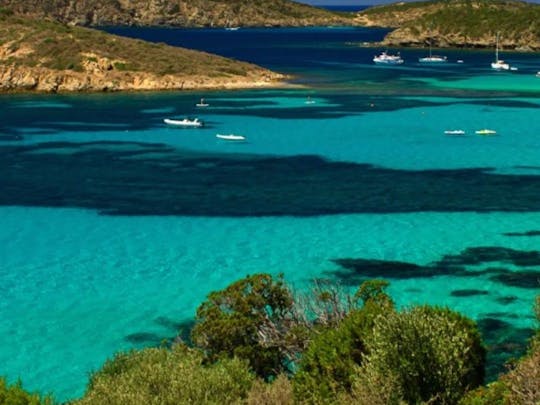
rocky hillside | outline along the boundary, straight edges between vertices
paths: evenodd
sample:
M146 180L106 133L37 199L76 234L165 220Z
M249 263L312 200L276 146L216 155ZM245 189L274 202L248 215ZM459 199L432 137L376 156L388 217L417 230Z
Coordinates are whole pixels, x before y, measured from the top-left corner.
M153 26L164 25L186 27L264 26L303 26L351 24L353 14L335 13L287 0L31 0L0 0L0 7L8 8L19 14L41 18L49 17L67 24L87 26L114 25L130 25Z
M511 0L436 0L426 2L400 3L370 8L358 14L356 21L362 25L391 27L396 29L387 36L383 43L389 46L423 46L431 41L434 46L445 47L493 47L495 43L496 33L500 32L500 44L503 49L540 50L540 5Z
M0 91L44 91L48 92L71 91L159 90L166 89L225 88L236 88L261 87L275 85L283 76L255 66L200 52L120 37L87 28L69 26L54 22L18 17L0 8Z

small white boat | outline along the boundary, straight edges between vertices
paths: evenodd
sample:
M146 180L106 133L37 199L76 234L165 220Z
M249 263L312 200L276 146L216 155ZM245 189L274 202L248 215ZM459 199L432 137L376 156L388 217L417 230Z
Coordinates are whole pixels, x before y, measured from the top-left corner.
M434 55L426 57L420 58L419 57L419 62L422 63L436 63L434 64L441 63L446 63L447 61L447 57L445 56L441 56Z
M443 132L447 135L464 135L465 133L465 131L463 130L446 130Z
M308 96L305 102L305 104L314 104L315 102L316 101L312 100L310 96Z
M491 68L495 70L501 71L502 70L510 70L510 65L502 60L499 59L499 33L497 33L496 38L496 45L495 60L496 61L491 63Z
M458 62L456 63L462 64L460 63L464 63L464 61L460 59L456 61Z
M447 57L445 56L432 55L432 50L431 39L429 42L429 56L425 57L419 58L419 62L422 63L432 63L436 64L441 63L446 63L447 61Z
M216 134L216 137L219 139L230 141L245 141L246 139L246 137L241 135L231 134Z
M172 126L185 127L202 127L204 123L197 118L196 118L192 120L185 118L181 120L177 120L167 118L162 121L167 124Z
M476 130L475 133L479 135L492 135L496 134L496 132L495 130L487 129L482 129L480 130Z
M536 74L536 77L540 78L540 72L539 70Z
M206 103L204 98L201 98L200 102L195 105L198 107L208 107L209 105L210 104Z
M240 29L240 27L226 27L225 30L230 31L236 31Z
M399 54L395 55L390 55L385 51L384 51L379 55L374 57L373 60L374 63L384 65L398 65L404 63L404 61Z

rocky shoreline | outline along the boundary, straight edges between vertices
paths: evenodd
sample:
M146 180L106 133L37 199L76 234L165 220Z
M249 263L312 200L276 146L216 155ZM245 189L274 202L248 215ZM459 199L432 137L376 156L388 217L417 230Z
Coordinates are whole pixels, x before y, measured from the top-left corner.
M276 73L269 72L263 73L254 73L247 76L236 76L225 78L213 78L202 76L189 76L169 75L159 76L154 74L142 72L115 72L93 73L46 69L41 67L7 66L0 66L0 92L42 92L47 93L70 92L101 92L134 91L183 90L207 90L285 87L286 76Z

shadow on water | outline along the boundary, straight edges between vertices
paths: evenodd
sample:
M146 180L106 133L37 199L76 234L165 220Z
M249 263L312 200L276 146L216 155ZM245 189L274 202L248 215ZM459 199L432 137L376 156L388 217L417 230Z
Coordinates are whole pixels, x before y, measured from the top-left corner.
M124 340L136 346L143 347L153 347L170 344L174 342L181 341L187 343L191 343L190 337L191 331L196 322L192 319L186 320L180 322L166 317L161 316L154 319L154 323L160 327L166 329L168 333L159 333L142 331L129 334L124 337Z
M58 142L26 146L0 146L1 188L0 205L90 208L109 215L185 215L208 216L307 216L348 213L396 213L425 211L446 212L490 212L495 211L540 212L540 176L496 174L487 168L444 170L402 170L376 167L372 165L329 161L317 156L267 157L244 155L200 154L176 150L166 145L129 142L99 142L81 143ZM510 261L535 265L540 262L540 257L537 253L501 252L490 249L464 252L460 257L444 257L439 268L449 268L486 260L492 255L507 254Z
M508 372L507 363L524 355L526 351L528 341L534 333L533 329L527 328L518 328L514 327L509 323L496 318L482 318L477 322L487 349L486 380L491 381L495 380L501 373Z
M338 278L342 283L352 286L360 285L364 281L372 278L405 279L430 278L443 276L464 277L470 277L487 276L489 280L511 287L530 289L538 289L540 285L540 271L529 267L535 267L540 266L540 251L523 251L503 247L490 246L486 247L474 247L468 248L456 255L446 255L440 260L424 265L405 262L358 258L341 258L332 260L341 267L331 272L332 276ZM488 291L478 290L454 290L452 296L460 296L485 295ZM511 269L487 266L480 269L470 269L465 266L478 266L492 263L507 264L521 269ZM506 297L499 302L508 304L514 301L515 297Z

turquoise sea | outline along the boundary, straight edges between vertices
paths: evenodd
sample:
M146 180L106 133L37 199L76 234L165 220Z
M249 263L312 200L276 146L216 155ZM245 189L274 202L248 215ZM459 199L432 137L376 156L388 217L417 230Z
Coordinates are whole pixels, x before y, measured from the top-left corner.
M385 30L338 28L294 29L188 30L124 28L108 31L215 52L294 75L292 88L267 90L79 95L8 95L0 97L0 338L0 373L13 381L20 377L27 388L52 393L61 400L82 396L89 374L116 351L155 345L189 330L196 309L207 294L253 272L283 273L296 290L308 289L312 279L325 277L354 290L365 278L384 277L391 281L390 292L400 306L426 303L449 306L477 320L490 348L489 376L494 378L509 357L521 354L534 324L533 303L540 286L540 81L534 74L540 69L540 54L507 53L503 57L519 70L506 73L490 71L491 51L446 50L450 64L429 68L415 62L424 50L400 50L406 64L395 68L373 66L371 58L383 49L358 46L364 42L380 39ZM164 118L197 117L207 123L203 129L173 129L162 123ZM216 133L238 133L247 137L247 143L228 143L215 138ZM477 136L474 131L485 128L496 130L496 136ZM211 105L203 110L194 106L202 96ZM464 136L444 135L450 129L464 129Z

